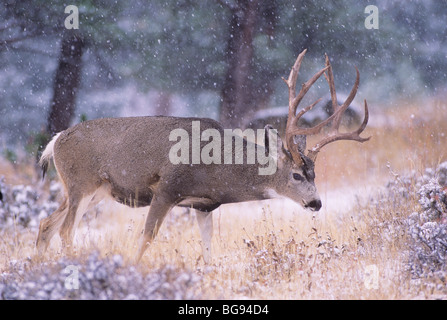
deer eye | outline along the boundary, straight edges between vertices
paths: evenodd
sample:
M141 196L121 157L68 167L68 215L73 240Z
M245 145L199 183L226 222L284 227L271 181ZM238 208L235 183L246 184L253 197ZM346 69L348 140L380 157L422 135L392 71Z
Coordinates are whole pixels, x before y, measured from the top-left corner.
M304 179L302 175L301 177L301 175L297 173L293 173L293 178L298 181L303 181Z

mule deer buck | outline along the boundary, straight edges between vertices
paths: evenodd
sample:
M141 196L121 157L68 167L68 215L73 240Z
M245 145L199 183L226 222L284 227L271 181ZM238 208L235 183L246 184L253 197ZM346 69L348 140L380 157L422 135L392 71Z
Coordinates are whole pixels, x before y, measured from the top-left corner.
M71 246L75 230L86 210L97 203L106 195L121 203L138 207L150 205L138 252L138 261L155 237L167 213L175 206L191 207L197 210L197 219L202 240L203 257L206 263L211 258L212 211L222 204L282 197L286 197L311 210L318 211L322 205L315 186L314 166L318 152L327 144L339 140L351 140L363 142L369 139L360 137L368 122L368 110L366 99L364 104L365 116L362 124L357 130L349 133L338 132L342 113L347 109L356 94L359 83L359 72L356 67L356 81L348 97L342 105L338 105L330 61L326 55L326 66L300 87L300 92L296 94L297 77L306 49L297 58L287 79L282 78L288 86L289 108L284 145L281 139L269 125L265 129L265 146L256 145L265 155L269 145L275 144L277 171L273 174L260 175L256 164L246 163L231 165L219 163L204 164L172 163L169 157L173 143L168 137L173 130L180 129L188 135L193 134L192 122L199 121L202 128L215 130L223 136L226 132L219 123L211 119L166 117L141 117L98 119L80 123L56 135L46 147L40 160L44 176L51 158L65 189L66 197L58 209L50 216L41 221L36 244L39 253L43 254L55 233L59 232L64 245ZM324 121L311 128L297 128L297 121L315 105L318 101L297 112L298 106L307 92L323 73L328 83L335 112ZM306 136L316 134L329 125L329 134L306 153ZM244 157L253 142L244 139ZM226 151L222 145L222 153Z

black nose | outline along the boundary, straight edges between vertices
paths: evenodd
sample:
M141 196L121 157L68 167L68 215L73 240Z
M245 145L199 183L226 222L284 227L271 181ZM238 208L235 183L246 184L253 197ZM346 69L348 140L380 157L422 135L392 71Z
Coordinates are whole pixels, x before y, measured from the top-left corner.
M322 205L321 201L319 200L313 200L306 204L307 209L308 208L310 208L315 211L319 211Z

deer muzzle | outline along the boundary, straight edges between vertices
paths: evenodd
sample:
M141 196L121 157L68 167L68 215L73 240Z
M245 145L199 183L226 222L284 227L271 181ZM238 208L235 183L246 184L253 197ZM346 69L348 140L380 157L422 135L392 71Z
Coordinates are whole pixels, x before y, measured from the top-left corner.
M313 211L319 211L321 209L322 205L321 201L322 200L316 199L304 204L304 207L309 209Z

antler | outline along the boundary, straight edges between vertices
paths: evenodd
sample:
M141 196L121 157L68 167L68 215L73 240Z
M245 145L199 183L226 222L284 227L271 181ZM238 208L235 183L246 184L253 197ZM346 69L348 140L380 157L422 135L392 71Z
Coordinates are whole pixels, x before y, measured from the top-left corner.
M297 125L298 121L304 113L313 108L313 106L319 102L321 98L310 105L303 109L297 114L296 113L298 105L310 88L329 67L326 67L317 72L313 77L303 84L301 89L298 95L296 95L296 83L301 63L308 49L304 49L298 56L287 80L283 78L281 79L287 84L289 91L289 109L286 127L286 143L287 149L290 153L295 163L298 164L302 163L299 147L294 144L294 136L301 133L294 133L298 130ZM295 145L296 148L292 147Z
M302 61L307 50L304 50L298 57L290 73L288 80L283 79L286 83L289 89L289 111L286 128L286 142L288 151L290 152L295 163L299 165L303 163L302 156L305 150L300 150L300 147L294 143L294 136L304 136L313 135L319 133L327 124L331 123L329 134L308 151L307 157L314 161L321 148L331 142L339 140L352 140L360 142L364 142L370 139L370 137L366 138L359 137L366 127L369 117L368 109L366 101L364 101L365 109L365 117L360 127L355 131L348 133L341 133L338 131L342 115L352 102L357 92L359 84L359 72L356 67L356 81L349 95L345 101L341 106L338 105L332 69L328 56L326 54L326 66L315 74L313 77L303 84L299 94L295 96L297 76ZM310 105L304 108L296 115L297 108L303 97L323 73L330 87L333 114L325 120L313 127L309 128L301 128L297 127L298 120L308 111L312 109L321 99L321 98Z

